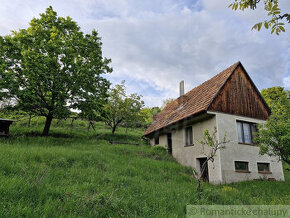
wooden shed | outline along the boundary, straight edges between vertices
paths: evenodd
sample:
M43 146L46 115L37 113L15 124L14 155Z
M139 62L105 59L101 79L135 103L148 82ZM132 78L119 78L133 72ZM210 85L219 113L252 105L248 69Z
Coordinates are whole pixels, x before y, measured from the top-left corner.
M13 122L13 120L3 119L0 118L0 137L3 136L9 136L9 128L10 126Z

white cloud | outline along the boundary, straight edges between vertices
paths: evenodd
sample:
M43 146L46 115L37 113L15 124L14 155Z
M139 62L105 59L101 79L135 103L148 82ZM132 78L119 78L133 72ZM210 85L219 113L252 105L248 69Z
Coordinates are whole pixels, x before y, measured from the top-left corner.
M285 88L290 89L290 76L283 78L283 84Z
M288 49L290 40L289 34L283 34L279 37L270 35L267 31L256 32L251 30L252 25L265 17L262 7L256 11L235 12L227 8L227 1L211 0L201 0L197 1L187 0L164 0L156 1L116 0L52 1L24 1L9 1L3 0L0 6L0 34L8 34L8 30L25 27L32 18L45 10L51 4L61 17L68 15L78 22L84 31L89 31L94 28L98 29L103 41L104 55L111 58L114 71L109 77L114 83L126 79L129 92L137 92L144 95L144 99L148 105L160 105L165 97L178 97L178 85L180 80L185 80L185 86L187 91L237 61L241 61L252 78L259 88L264 88L276 85L281 85L289 83L289 53ZM285 0L281 0L281 4L288 6Z

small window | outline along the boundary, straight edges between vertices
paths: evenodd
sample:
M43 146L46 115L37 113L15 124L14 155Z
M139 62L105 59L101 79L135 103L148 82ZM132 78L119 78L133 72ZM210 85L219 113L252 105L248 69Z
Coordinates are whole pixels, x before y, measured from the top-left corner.
M268 163L257 163L258 168L258 172L270 172L270 166L269 168L270 164Z
M188 126L190 127L186 127L185 130L185 144L186 146L193 145L193 135L192 126Z
M235 161L235 170L238 171L245 172L249 172L248 163L249 162L239 161Z
M256 131L257 133L257 129L256 124L252 123L237 121L238 138L238 142L241 143L250 144L254 144L254 137Z
M155 145L159 145L159 136L158 135L154 137L154 139Z

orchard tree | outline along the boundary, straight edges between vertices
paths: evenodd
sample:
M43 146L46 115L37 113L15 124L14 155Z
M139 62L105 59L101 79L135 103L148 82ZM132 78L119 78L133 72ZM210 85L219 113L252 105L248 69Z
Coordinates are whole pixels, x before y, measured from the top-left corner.
M273 115L274 114L276 116L284 116L287 111L288 109L289 111L289 100L288 95L290 98L290 93L288 90L284 90L284 88L279 86L275 87L274 87L261 90L261 94L270 108Z
M114 134L118 126L122 124L126 125L138 122L140 116L140 112L144 105L144 103L141 99L141 96L135 93L127 96L126 92L125 81L122 81L122 83L116 86L109 91L109 96L108 101L105 105L104 110L104 119L106 124L112 129L112 133Z
M290 24L290 14L288 13L281 13L281 10L279 6L279 1L277 0L233 0L235 1L228 6L234 10L239 10L237 9L244 11L244 10L249 8L253 10L257 8L258 4L263 5L269 19L258 23L253 26L252 29L257 29L259 32L263 25L266 29L271 29L271 34L275 32L278 36L280 32L285 32L285 27L284 29L285 22Z
M205 129L203 133L203 139L199 143L203 146L203 150L206 151L203 155L204 155L206 159L200 167L200 171L194 168L193 173L194 176L197 182L196 190L197 196L197 198L200 199L201 189L201 182L206 169L208 167L208 163L210 162L214 163L215 158L218 151L219 150L225 149L226 147L225 145L229 142L227 139L227 133L225 133L223 138L219 141L217 137L217 129L218 128L214 127L214 130L211 134L208 129Z
M64 118L69 116L71 109L81 109L85 104L89 107L97 101L103 102L110 84L102 75L113 71L108 65L110 60L102 57L101 40L97 33L94 29L90 34L85 34L80 31L80 27L69 17L58 17L52 7L48 7L45 13L40 14L40 18L36 18L32 19L28 28L13 32L9 35L0 38L0 78L0 100L5 99L15 99L23 110L38 116L42 116L47 117L43 131L44 136L48 136L51 123L54 118Z
M161 109L158 107L147 107L143 108L140 112L140 118L142 125L142 126L147 128L154 120L154 116L161 112Z
M256 142L260 145L260 154L267 154L271 156L279 156L281 160L285 161L286 163L290 164L290 106L289 91L285 91L282 87L273 87L265 89L260 92L271 109L272 113L268 120L264 125L260 125L257 137L255 137Z
M94 96L90 101L82 101L79 105L78 107L81 112L78 114L78 118L88 120L88 132L90 129L91 126L95 131L94 122L103 120L102 119L102 115L104 112L104 105L107 101L107 97L108 97L107 93L103 93L106 98L99 99L98 96Z

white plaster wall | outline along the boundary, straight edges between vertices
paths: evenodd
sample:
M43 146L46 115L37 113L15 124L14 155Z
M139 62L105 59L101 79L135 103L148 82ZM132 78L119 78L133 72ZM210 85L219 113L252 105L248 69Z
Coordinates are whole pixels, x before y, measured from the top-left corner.
M218 134L220 141L227 131L227 139L231 141L226 145L226 149L220 150L220 156L222 173L222 179L223 183L228 183L246 180L250 180L254 179L265 178L263 179L273 178L284 181L284 176L281 162L278 162L278 157L271 157L267 155L259 156L259 147L257 146L242 144L238 144L238 137L236 121L238 120L242 121L246 121L254 123L262 123L266 121L246 117L238 116L228 114L213 112L212 113L216 115ZM234 161L245 161L249 162L249 169L250 173L239 173L235 171ZM264 174L258 173L257 162L261 162L270 163L270 170L273 174Z
M160 134L159 137L159 144L157 145L155 145L155 139L153 138L150 139L150 145L153 146L161 146L165 148L167 148L167 134Z
M172 155L177 161L183 165L193 167L198 170L200 169L199 163L197 158L205 157L208 150L208 146L203 146L199 143L203 137L203 133L204 129L208 129L212 133L216 125L216 121L215 116L202 121L191 124L193 129L193 136L194 146L185 146L185 127L189 126L187 125L172 132ZM216 157L214 163L208 163L209 175L209 182L211 183L218 184L222 182L219 152L218 152Z

